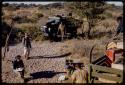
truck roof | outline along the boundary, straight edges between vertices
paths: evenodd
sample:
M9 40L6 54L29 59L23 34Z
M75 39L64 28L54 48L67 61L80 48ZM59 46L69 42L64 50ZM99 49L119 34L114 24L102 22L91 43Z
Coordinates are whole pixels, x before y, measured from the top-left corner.
M57 17L49 17L49 19L53 19L58 20L61 18Z

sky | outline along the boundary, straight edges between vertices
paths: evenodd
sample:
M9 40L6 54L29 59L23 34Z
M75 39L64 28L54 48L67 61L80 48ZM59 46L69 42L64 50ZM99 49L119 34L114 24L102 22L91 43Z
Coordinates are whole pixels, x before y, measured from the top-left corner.
M38 4L47 5L45 4L55 3L55 1L53 2L50 1L48 2L43 1L45 2L2 2L5 3L11 3L9 4L15 3L19 4L22 3L29 4L33 3ZM118 1L108 1L107 3L111 4L115 4L117 6L123 6L123 3Z
M53 3L57 3L55 1L53 2L44 2L46 1L42 2L36 2L38 1L34 2L2 2L4 3L8 3L12 4L15 3L20 4L21 3L30 4L34 3L32 4L40 4L44 5Z
M118 6L123 6L123 3L122 2L114 1L115 2L111 1L106 3L113 4L114 4Z

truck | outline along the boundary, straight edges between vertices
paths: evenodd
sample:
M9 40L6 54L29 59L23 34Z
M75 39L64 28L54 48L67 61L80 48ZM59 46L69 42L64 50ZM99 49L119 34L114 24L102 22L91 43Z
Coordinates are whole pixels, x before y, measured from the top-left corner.
M49 17L48 20L44 26L40 26L42 27L40 28L44 36L44 37L48 37L50 40L59 39L60 39L61 35L61 32L59 28L60 23L63 22L65 27L64 37L68 38L72 38L77 36L77 29L80 25L82 22L82 20L80 20L73 18L65 17L67 16L55 15L57 16Z

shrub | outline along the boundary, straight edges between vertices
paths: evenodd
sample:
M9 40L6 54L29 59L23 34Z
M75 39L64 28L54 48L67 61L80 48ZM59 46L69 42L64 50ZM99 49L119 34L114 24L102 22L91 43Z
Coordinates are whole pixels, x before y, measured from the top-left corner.
M37 20L44 16L41 12L37 12L32 15L32 19Z
M36 13L35 13L38 18L40 18L44 16L43 13L39 12L38 12Z
M2 22L2 46L6 45L5 44L5 43L7 36L9 33L11 29L10 24L9 26L6 22ZM10 37L9 35L9 39L8 43L11 44L17 42L18 38L18 36L17 36L19 31L20 30L16 28L12 28L12 31Z
M112 14L107 12L106 14L105 12L106 18L112 18L114 16Z
M5 19L8 20L12 18L13 16L12 12L8 12L8 14L2 16L4 20Z
M10 31L10 27L6 22L2 22L1 26L2 24L2 30L1 28L2 32L1 39L2 37L1 42L2 46L6 45L5 44L6 39L7 35Z
M29 33L31 37L33 40L38 40L36 41L40 40L43 40L43 36L41 31L40 30L36 25L37 24L29 23L23 23L18 26L23 32L24 33L25 32Z
M102 44L102 42L99 42L101 41L96 39L94 40L80 41L75 41L75 44L73 48L72 49L72 54L75 55L76 55L76 54L80 56L74 56L76 59L76 57L79 58L87 57L88 59L90 56L90 51L93 45L96 44L96 45L93 50L92 55L93 58L97 58L103 55L104 53L104 48L105 50L104 46L106 45Z
M6 8L6 10L13 11L17 10L18 8L19 10L19 7L15 5L11 4L9 4L5 6Z

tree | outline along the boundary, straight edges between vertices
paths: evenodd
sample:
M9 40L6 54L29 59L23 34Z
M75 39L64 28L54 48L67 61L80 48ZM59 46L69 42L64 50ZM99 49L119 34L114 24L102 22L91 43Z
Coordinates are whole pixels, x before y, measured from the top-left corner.
M4 39L2 36L2 42L3 40L2 44L4 42L6 44L2 45L5 47L3 59L3 61L6 55L6 53L8 49L9 39L12 32L13 31L14 21L18 21L19 19L19 17L17 16L13 16L15 17L12 17L11 25L9 27L4 21L2 24L2 35L4 35L3 31L4 33L4 30L8 32L5 33L6 37ZM10 28L9 30L5 30L7 29ZM5 29L3 28L7 28Z
M76 11L77 11L78 14L84 18L86 18L88 23L88 27L87 36L90 40L91 36L90 33L92 28L96 25L96 23L103 19L104 19L103 15L102 15L105 10L105 2L99 1L101 2L73 2L70 4L70 8Z

